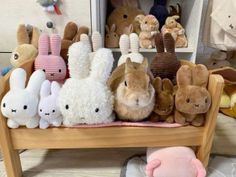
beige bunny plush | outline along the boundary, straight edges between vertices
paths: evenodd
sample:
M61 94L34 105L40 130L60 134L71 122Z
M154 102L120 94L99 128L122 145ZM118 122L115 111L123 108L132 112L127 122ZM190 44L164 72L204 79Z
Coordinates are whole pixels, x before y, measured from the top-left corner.
M105 44L105 47L110 48L115 48L119 47L119 35L115 32L116 28L116 26L117 25L113 24L112 25L109 29L109 27L107 24L105 28L106 28Z
M165 24L162 28L161 31L163 35L167 33L171 33L175 41L175 46L178 48L183 48L188 46L188 42L185 33L185 31L181 24L176 21L180 18L178 17L180 16L176 15L167 18Z

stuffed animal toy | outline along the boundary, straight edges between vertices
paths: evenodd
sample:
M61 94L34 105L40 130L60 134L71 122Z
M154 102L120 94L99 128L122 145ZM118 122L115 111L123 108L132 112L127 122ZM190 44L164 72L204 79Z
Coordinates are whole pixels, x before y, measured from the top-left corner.
M42 84L46 77L44 72L40 70L34 72L31 76L28 83L27 87L25 88L26 77L26 73L24 69L20 68L16 68L11 74L9 83L10 85L10 89L3 98L1 104L1 111L3 115L7 118L8 118L7 123L8 127L13 128L17 128L20 126L25 126L28 128L34 128L38 126L39 122L39 117L37 114L37 110L39 99L39 93L41 84Z
M57 34L52 34L50 38L50 44L51 54L49 54L49 36L46 34L41 34L40 36L38 45L39 51L38 55L35 60L35 70L41 69L42 70L46 73L46 76L47 80L54 81L63 82L66 76L66 70L67 70L65 62L61 56L60 57L61 45L61 39L59 35Z
M115 8L109 16L108 15L107 25L111 27L114 23L116 27L116 28L115 32L120 36L124 33L124 29L125 29L130 26L130 24L136 25L135 24L135 17L140 14L144 14L144 12L142 10L138 9L138 4L137 0L111 0L111 1L112 4ZM136 32L135 30L134 32Z
M195 154L193 150L191 148L187 147L180 146L178 147L174 147L152 148L148 148L147 151L147 158L146 173L147 177L206 177L206 171L203 165L200 160L197 159Z
M174 117L173 113L174 107L174 87L172 83L169 79L163 79L163 81L160 77L156 77L153 84L156 92L155 101L155 105L151 118L152 121L164 121L169 123L173 123L174 121Z
M97 50L91 62L89 59L90 48L87 45L80 41L81 42L74 43L69 49L69 69L71 78L67 79L60 92L59 97L59 103L60 109L64 118L64 125L68 126L72 126L78 124L95 124L108 123L112 122L115 118L113 114L113 97L112 93L108 87L106 83L110 73L112 69L114 59L111 50L103 48Z
M203 126L205 119L205 115L204 115L208 110L211 104L211 97L206 87L208 83L209 73L207 69L204 65L200 64L197 65L191 68L190 66L186 65L181 66L177 73L177 84L178 88L176 92L175 99L175 122L182 124L189 123L193 125L194 126Z
M156 36L155 41L156 45L157 53L152 62L150 67L154 77L161 77L161 79L167 78L171 80L174 85L176 82L176 73L180 66L180 61L177 60L177 57L175 51L175 42L172 36L168 33L164 35L164 38L159 32ZM165 50L166 48L166 52Z
M154 15L159 22L160 26L159 26L160 28L158 29L162 29L161 28L165 23L166 18L168 17L169 13L166 7L167 1L165 0L154 0L154 3L150 10L149 14Z
M110 48L118 48L119 46L119 35L115 32L116 28L115 24L112 24L111 28L110 29L108 25L106 25L105 29L106 27L106 33L107 33L105 37L105 47Z
M42 6L44 11L49 12L54 12L55 10L56 14L61 15L61 12L58 6L59 0L37 0L38 3Z
M163 35L167 33L171 33L175 41L175 47L179 48L183 48L188 46L188 42L185 33L185 31L181 24L176 21L177 20L179 19L179 16L172 16L167 18L165 24L161 29L161 31Z
M155 16L151 15L145 15L147 16L141 15L139 15L135 18L137 22L138 20L140 24L141 33L140 31L139 36L139 43L141 48L145 48L150 49L156 46L154 40L155 36L159 31L159 23Z
M117 115L120 120L131 121L140 121L146 118L150 115L153 110L155 102L155 91L151 83L151 78L148 71L148 62L145 58L142 63L138 63L132 62L130 58L128 58L125 63L116 68L113 72L111 76L108 81L108 84L115 95L115 105L114 109Z
M60 54L67 64L68 62L68 50L71 45L76 42L79 42L80 40L80 35L83 34L88 34L89 30L88 27L84 26L82 26L78 27L76 23L72 22L68 22L65 27L64 32L64 34L61 43L61 50Z
M118 61L118 66L119 66L124 63L125 63L127 58L131 58L131 61L134 62L138 63L142 63L144 58L142 54L140 53L139 52L139 38L137 34L135 33L131 33L130 36L123 34L120 38L119 44L121 52L121 55ZM131 53L129 53L129 47L131 47Z
M182 9L179 3L178 2L176 6L170 5L169 8L169 14L170 18L172 16L179 16L179 20L178 18L176 21L181 24Z
M58 100L59 93L61 88L60 89L60 84L55 81L52 82L52 84L49 80L45 80L42 85L41 87L40 94L40 99L38 109L38 113L40 117L40 122L39 126L41 129L45 129L49 127L51 125L58 127L60 126L63 120L63 118L59 109Z

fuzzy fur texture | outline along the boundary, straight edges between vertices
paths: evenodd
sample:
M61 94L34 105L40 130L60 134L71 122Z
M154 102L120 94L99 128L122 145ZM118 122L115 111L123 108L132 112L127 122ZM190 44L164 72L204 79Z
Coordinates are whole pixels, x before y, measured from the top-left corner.
M59 103L60 109L64 118L64 124L67 126L72 126L78 124L93 124L108 123L114 121L113 108L113 96L106 84L106 82L110 74L113 64L114 59L111 50L103 48L99 49L95 54L92 62L90 64L89 55L90 50L87 45L82 42L78 42L73 44L69 49L69 66L70 74L71 78L67 79L61 90L59 97Z
M8 127L13 128L17 128L22 125L22 126L26 126L28 128L34 128L38 126L39 122L39 117L37 114L37 110L39 99L39 95L40 87L44 80L45 80L45 76L44 72L40 70L36 71L31 75L30 79L26 88L25 89L26 76L26 72L22 68L18 68L13 71L10 77L10 89L7 93L3 98L1 104L1 110L3 115L8 119L7 123Z

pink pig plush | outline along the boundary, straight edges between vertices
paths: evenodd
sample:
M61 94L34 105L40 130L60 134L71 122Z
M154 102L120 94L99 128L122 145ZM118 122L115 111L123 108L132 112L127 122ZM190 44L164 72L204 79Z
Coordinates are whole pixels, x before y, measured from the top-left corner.
M149 177L205 177L206 173L205 169L202 164L196 157L194 152L191 148L185 147L168 147L164 148L148 148L147 151L147 158L146 175Z
M66 65L63 59L60 55L61 45L61 39L59 35L57 34L52 34L50 40L50 44L51 54L49 54L49 36L46 34L41 34L39 38L38 47L38 55L35 60L35 70L41 69L42 70L46 73L46 79L52 81L56 81L61 82L65 80L67 70Z

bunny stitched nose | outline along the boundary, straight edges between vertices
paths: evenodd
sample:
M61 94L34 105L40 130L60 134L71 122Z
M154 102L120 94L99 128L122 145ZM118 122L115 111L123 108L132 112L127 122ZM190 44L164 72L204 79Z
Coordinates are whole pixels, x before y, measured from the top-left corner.
M50 115L50 113L45 113L45 115Z
M16 113L16 109L12 109L11 111Z
M195 107L199 107L199 104L195 104Z
M136 99L136 105L139 105L139 99Z
M54 76L54 73L49 74L52 76Z

